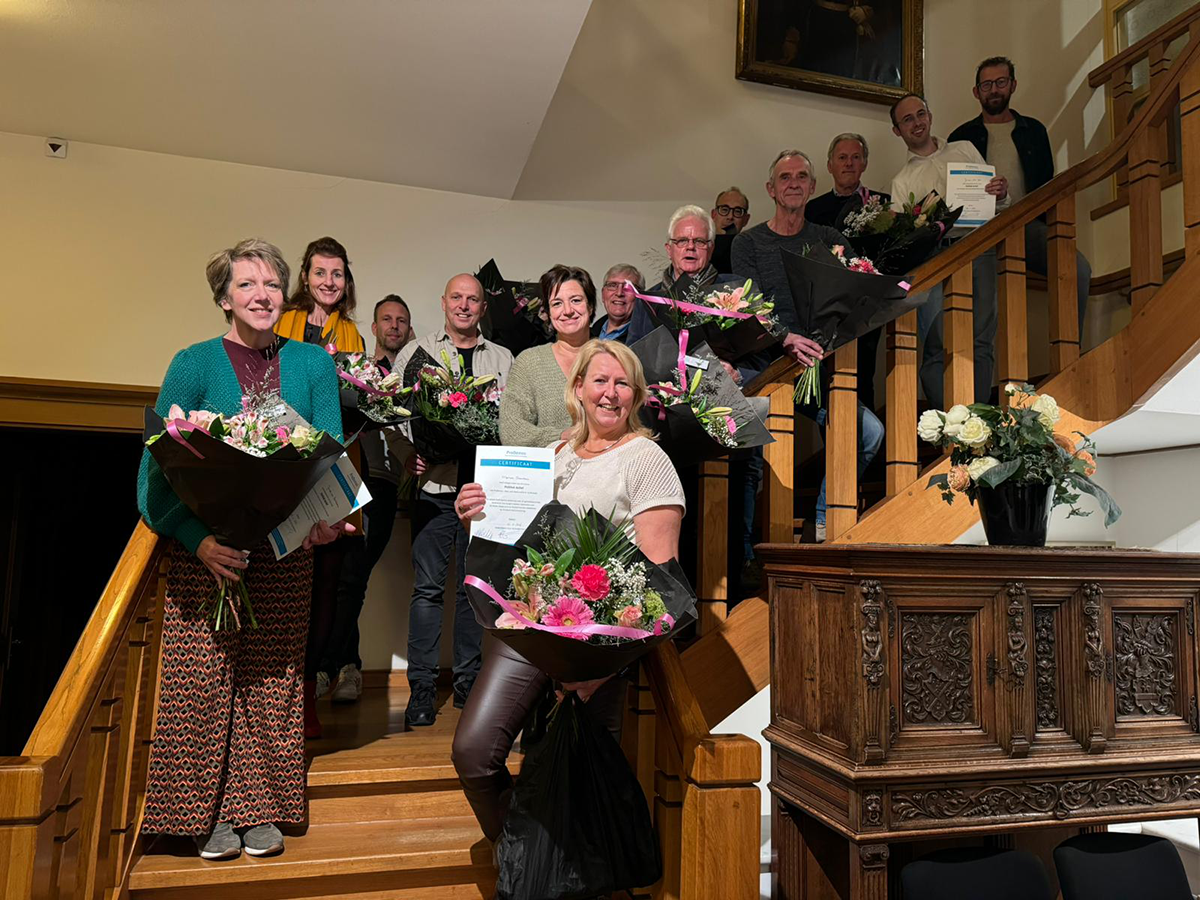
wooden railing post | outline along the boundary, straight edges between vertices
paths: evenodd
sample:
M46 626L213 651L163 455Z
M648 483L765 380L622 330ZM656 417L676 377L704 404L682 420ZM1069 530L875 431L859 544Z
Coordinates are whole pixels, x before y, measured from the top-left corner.
M1050 374L1057 374L1080 357L1080 339L1078 321L1078 307L1076 249L1075 196L1070 194L1049 210L1048 217L1047 259L1047 278L1049 309Z
M792 384L784 383L776 386L768 396L769 406L767 427L775 442L764 447L765 479L762 494L765 505L764 538L771 542L792 542L794 531L795 449L794 428L796 419Z
M727 609L728 586L727 563L728 558L729 464L728 457L704 462L700 468L698 502L700 515L698 519L699 551L697 555L698 597L700 601L697 631L702 634L710 630L726 617Z
M663 875L653 891L654 900L680 900L683 802L684 788L679 769L680 761L672 740L666 717L658 716L657 725L655 760L656 764L653 815L654 824L659 838Z
M973 264L969 262L949 276L944 285L943 328L943 342L945 358L944 387L945 410L957 404L970 405L974 400L974 343L972 314Z
M998 324L997 335L997 369L999 385L1011 382L1022 383L1028 382L1027 309L1025 243L1024 229L1020 229L1001 242L997 249ZM1001 403L1006 402L1006 395L1001 391Z
M1155 130L1151 128L1142 131L1135 136L1129 153L1130 287L1131 304L1135 315L1163 283L1161 216L1161 190L1159 146Z
M886 494L892 497L908 486L918 475L916 422L917 418L917 314L914 309L887 325L886 428Z
M1181 161L1185 240L1185 251L1188 258L1195 256L1200 249L1200 66L1192 65L1184 72L1180 87L1181 139ZM1190 29L1191 39L1195 41L1200 34L1200 23L1194 23Z
M1123 66L1109 83L1111 92L1114 127L1114 133L1119 134L1130 121L1133 96L1132 79L1133 63ZM1127 191L1130 173L1130 165L1128 159L1119 168L1116 175L1116 191L1118 196Z
M828 419L825 435L826 469L826 540L833 541L857 522L857 498L858 494L857 473L858 445L857 412L857 341L852 341L836 351L832 360L833 368L828 400Z

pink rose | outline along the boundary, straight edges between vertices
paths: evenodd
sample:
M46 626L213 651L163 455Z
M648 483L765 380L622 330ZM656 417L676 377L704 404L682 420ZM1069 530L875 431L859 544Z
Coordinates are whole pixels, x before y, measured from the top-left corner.
M510 613L504 612L496 619L494 627L498 628L517 629L523 629L527 627L526 625Z
M447 400L448 404L453 408L458 408L467 403L468 397L464 392L456 391L448 395Z
M286 444L289 439L288 429L283 426L277 426L275 430L276 436L280 442Z
M571 585L586 601L593 602L603 600L608 596L611 589L611 585L608 574L602 566L590 564L580 568L571 580Z
M952 466L948 474L948 485L952 491L961 493L967 490L970 484L970 477L968 467L965 465Z
M628 605L619 612L617 617L617 621L620 626L627 627L634 627L640 623L642 616L642 611L637 605Z
M335 342L331 342L325 345L325 351L331 355L336 354L337 352L337 347Z
M209 429L213 421L217 418L217 414L208 411L200 410L190 412L187 418L190 423L206 431Z
M170 407L166 418L171 420L182 419L187 419L186 415L180 406L176 404L172 404Z
M731 416L726 416L726 422L729 434L731 435L736 435L737 429L737 425L735 419Z

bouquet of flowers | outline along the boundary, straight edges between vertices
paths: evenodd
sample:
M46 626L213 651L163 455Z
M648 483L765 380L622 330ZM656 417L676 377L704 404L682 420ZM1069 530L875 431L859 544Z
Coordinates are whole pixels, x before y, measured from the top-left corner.
M642 423L654 431L664 449L678 467L727 455L731 450L765 445L774 441L761 419L726 371L717 357L705 343L690 346L690 329L681 329L677 338L663 325L630 346L641 362L649 385L650 394L642 412Z
M983 489L994 489L1005 483L1039 485L1053 490L1052 505L1070 506L1069 516L1089 515L1076 506L1083 492L1096 498L1104 512L1106 528L1118 519L1122 511L1109 494L1092 480L1096 467L1094 444L1080 432L1078 442L1053 430L1061 414L1053 396L1037 393L1030 384L1009 384L1004 388L1010 402L1006 408L989 404L956 405L947 411L926 410L918 423L918 437L951 451L951 472L930 478L929 486L938 485L946 502L953 504L956 494L964 494L973 505Z
M495 375L472 376L465 374L465 365L461 354L452 359L446 351L441 351L441 365L437 364L423 349L417 349L405 369L405 380L410 382L413 407L420 418L410 422L413 443L418 453L430 463L446 462L460 458L475 446L499 443L499 403L501 390Z
M774 303L755 290L751 280L732 288L727 285L706 289L696 284L686 276L682 276L673 283L669 298L639 293L628 280L626 286L648 306L653 318L677 334L685 328L693 332L721 358L733 362L751 354L765 350L781 340L786 333L774 315Z
M959 218L962 207L950 211L935 190L918 201L911 193L899 212L877 195L872 195L865 201L858 193L849 199L835 221L834 226L853 241L858 248L872 258L879 272L894 275L908 274L935 253L942 239Z
M333 356L340 381L344 430L353 433L398 424L411 418L411 411L401 402L413 389L402 385L403 372L388 372L373 358L363 353L339 353L332 343L324 348Z
M782 258L800 322L800 331L818 343L828 353L919 306L928 296L910 297L907 283L879 273L872 260L861 256L848 256L842 244L830 249L820 245L808 245L802 254L782 250ZM801 374L797 382L794 398L797 405L820 404L822 368L819 359Z
M547 321L542 315L542 302L539 283L506 281L501 275L496 262L492 259L480 269L476 276L483 287L488 310L481 327L486 337L507 348L516 356L525 349L547 343L551 340L551 331Z
M174 404L164 418L147 407L144 436L147 447L180 500L202 521L220 543L244 550L253 549L287 518L343 453L344 447L328 434L315 430L276 395L250 394L243 401L243 412L230 417L204 410L184 411ZM243 611L252 627L258 627L243 579L231 584L221 579L209 599L214 629L240 628Z

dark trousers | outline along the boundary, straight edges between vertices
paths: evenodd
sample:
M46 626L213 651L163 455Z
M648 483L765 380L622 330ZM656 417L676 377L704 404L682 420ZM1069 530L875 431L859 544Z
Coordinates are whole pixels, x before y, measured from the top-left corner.
M363 606L371 572L381 557L392 535L397 509L397 486L390 481L368 477L366 481L372 500L363 509L365 537L341 539L349 544L341 569L331 632L320 666L333 680L342 667L351 664L361 669L362 663L359 653L359 633L358 622Z
M518 734L525 725L531 711L549 688L552 679L500 641L488 636L482 669L459 720L452 744L452 759L465 793L485 836L494 843L501 834L513 784L506 762ZM587 711L619 741L627 687L627 679L614 677L600 687L587 702Z
M310 681L315 679L331 635L339 583L343 562L352 540L340 537L331 543L313 547L313 571L312 600L306 646L304 680Z
M419 491L413 517L412 559L414 568L414 586L410 604L407 677L411 686L422 683L433 684L437 679L446 581L451 551L456 550L456 596L453 643L453 675L455 688L468 689L480 670L480 651L483 629L478 623L467 598L464 583L468 534L454 513L455 494L431 494Z

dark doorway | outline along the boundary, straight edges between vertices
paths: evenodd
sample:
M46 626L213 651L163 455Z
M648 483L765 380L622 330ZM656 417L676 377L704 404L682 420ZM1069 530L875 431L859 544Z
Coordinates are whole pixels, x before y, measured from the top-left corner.
M0 428L0 615L0 755L19 755L79 638L137 523L136 478L143 443L139 434L7 428Z

